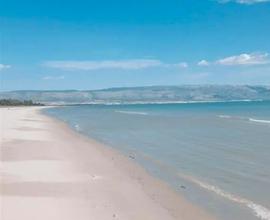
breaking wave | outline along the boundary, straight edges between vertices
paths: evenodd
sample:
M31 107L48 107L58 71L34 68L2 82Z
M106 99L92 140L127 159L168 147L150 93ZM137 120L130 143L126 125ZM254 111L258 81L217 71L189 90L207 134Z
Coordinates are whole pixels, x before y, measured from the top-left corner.
M226 119L232 118L232 116L226 115L218 115L219 118L228 118Z
M148 115L148 113L144 112L129 111L116 111L114 112L125 114L141 115Z
M225 191L218 187L198 180L190 176L187 176L179 174L180 177L184 178L193 183L204 189L214 193L233 202L243 205L250 209L252 209L251 210L255 216L262 220L270 220L270 209L267 208L262 205L256 203L247 199L239 197L239 196L231 194L231 193Z
M245 117L241 117L226 115L218 115L219 118L228 119L234 119L247 121L259 123L270 124L270 120L261 119L249 118Z
M81 131L81 127L77 124L75 124L74 127L76 131Z
M253 122L262 123L270 124L270 120L263 120L259 119L249 118L249 121Z

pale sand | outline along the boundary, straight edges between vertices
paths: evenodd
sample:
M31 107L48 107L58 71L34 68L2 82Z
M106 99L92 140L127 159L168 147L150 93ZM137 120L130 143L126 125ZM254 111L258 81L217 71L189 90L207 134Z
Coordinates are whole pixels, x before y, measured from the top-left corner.
M135 220L154 220L191 219L196 220L213 219L201 209L192 205L172 190L164 183L147 174L139 165L112 149L86 137L80 135L70 129L66 125L39 112L41 107L21 107L19 108L0 108L1 162L1 187L0 192L1 220L85 220L106 220L110 219Z

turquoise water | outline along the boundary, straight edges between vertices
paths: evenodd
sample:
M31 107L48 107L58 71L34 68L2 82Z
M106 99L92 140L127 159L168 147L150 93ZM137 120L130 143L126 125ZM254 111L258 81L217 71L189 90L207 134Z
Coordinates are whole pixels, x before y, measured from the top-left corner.
M199 205L220 219L232 220L243 219L247 220L260 219L270 220L270 102L260 102L203 103L177 104L152 104L130 105L84 105L52 108L46 110L47 114L58 118L66 122L77 131L110 145L135 159L139 163L145 167L150 173L166 181L189 200L194 203Z

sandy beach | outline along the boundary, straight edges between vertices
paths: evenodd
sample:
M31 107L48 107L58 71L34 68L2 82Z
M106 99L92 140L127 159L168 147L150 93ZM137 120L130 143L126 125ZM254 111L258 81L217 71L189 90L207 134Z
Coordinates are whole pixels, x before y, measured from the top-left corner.
M137 220L181 220L214 219L207 213L190 203L171 189L163 182L151 176L131 158L127 158L109 147L76 133L65 124L40 113L41 107L16 107L12 108L0 108L1 140L1 177L0 202L1 220L30 220L34 219L45 220L68 220L81 219L106 220L110 219Z

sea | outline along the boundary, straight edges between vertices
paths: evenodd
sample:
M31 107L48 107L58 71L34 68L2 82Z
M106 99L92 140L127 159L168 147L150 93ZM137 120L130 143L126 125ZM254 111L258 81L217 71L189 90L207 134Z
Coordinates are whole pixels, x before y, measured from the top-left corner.
M121 152L144 167L150 174L168 183L174 190L178 192L191 202L203 208L218 219L227 220L270 220L270 101L235 101L230 102L180 103L170 104L166 103L136 104L97 104L64 106L45 109L45 113L66 122L73 129L110 146Z

